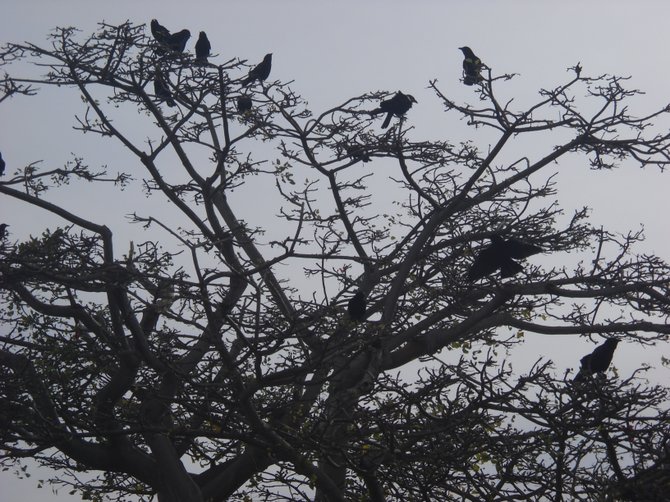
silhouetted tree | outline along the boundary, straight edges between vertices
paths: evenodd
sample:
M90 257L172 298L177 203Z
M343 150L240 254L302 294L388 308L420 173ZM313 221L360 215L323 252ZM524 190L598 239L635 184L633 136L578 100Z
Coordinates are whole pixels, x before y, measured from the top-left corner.
M29 457L55 470L52 481L76 489L84 496L183 502L236 500L595 500L627 497L632 487L643 486L651 494L666 481L664 441L668 434L667 386L643 384L640 370L620 377L611 371L588 385L573 385L573 373L557 374L545 353L530 370L515 373L507 360L524 341L523 334L610 337L651 345L668 340L670 269L659 257L634 254L640 234L617 235L588 225L586 208L564 217L556 201L552 165L580 156L598 170L624 163L664 168L670 160L668 134L653 135L645 126L669 112L666 108L642 119L629 116L624 80L611 76L590 78L574 68L567 83L541 93L539 101L524 111L491 93L512 76L490 74L477 88L479 105L456 103L432 81L434 106L446 108L444 131L454 131L462 118L497 135L492 145L425 140L410 128L414 115L382 135L370 110L393 94L376 92L349 99L314 116L288 86L278 82L244 92L248 78L264 80L237 60L202 67L174 52L155 58L155 44L142 25L102 26L86 39L73 29L57 29L49 45L11 44L2 49L3 89L12 89L12 98L33 94L39 81L83 95L85 113L77 113L77 128L121 143L136 160L131 172L111 177L79 163L51 171L36 165L0 182L3 204L28 204L63 219L64 225L18 242L5 239L0 259L0 372L2 464L19 466ZM130 241L97 222L95 210L50 202L50 191L82 178L87 191L141 184L156 211L132 216L142 227ZM533 256L510 278L490 274L470 283L468 273L482 242L497 235L539 245L545 253ZM179 94L177 108L157 107L151 87L158 70ZM367 321L352 328L347 302L357 290L366 291ZM121 111L147 132L136 142L111 115ZM239 96L253 94L254 114L231 113ZM372 161L364 164L346 153L348 145L358 145ZM368 178L381 164L389 178L383 187ZM276 146L276 158L258 158L260 142ZM592 98L591 115L577 108L574 95ZM547 146L544 153L526 151L525 136ZM165 196L182 218L165 217ZM12 225L15 212L2 215Z

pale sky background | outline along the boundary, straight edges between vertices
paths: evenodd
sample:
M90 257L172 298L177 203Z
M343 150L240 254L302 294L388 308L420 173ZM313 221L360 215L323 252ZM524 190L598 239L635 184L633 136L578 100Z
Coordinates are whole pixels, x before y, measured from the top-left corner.
M292 87L317 112L368 91L401 89L419 100L407 117L426 138L456 141L472 138L484 151L491 135L468 128L454 116L446 117L436 97L426 88L430 79L438 79L441 90L452 99L476 103L474 90L459 83L462 57L458 47L468 45L497 73L520 73L516 79L501 89L520 106L538 100L538 89L555 87L571 78L565 69L579 62L588 76L609 73L633 76L627 86L643 90L646 94L630 102L630 113L639 117L670 103L670 34L667 24L670 17L670 1L425 1L421 2L381 1L180 1L4 0L0 13L0 41L44 43L46 34L55 26L76 26L87 34L95 30L98 21L148 23L153 16L172 31L188 27L193 35L186 49L192 52L199 30L206 30L218 63L236 56L255 64L268 52L274 52L271 79L294 80ZM6 177L17 167L42 159L45 166L58 167L78 154L93 168L107 163L110 172L137 170L123 150L111 141L73 131L73 115L83 110L76 92L51 88L37 97L9 99L0 105L0 149L7 164ZM567 210L587 205L593 208L592 223L623 232L644 225L648 240L640 250L653 252L670 261L669 173L660 174L657 169L626 166L611 172L591 173L584 158L573 156L574 164L564 162L555 168L559 175L559 200ZM124 226L124 215L145 201L132 199L133 189L116 206L80 184L60 192L49 192L46 199L64 202L68 208L86 207L86 214L95 221L116 228ZM594 347L588 340L544 337L532 340L516 354L519 367L529 366L541 351L553 359L559 374ZM11 225L12 239L38 234L57 221L6 198L0 198L0 217ZM49 488L36 489L37 480L47 475L35 469L30 480L18 481L9 473L0 473L0 502L23 500L80 500L65 495L49 496ZM670 356L666 346L647 350L623 343L613 360L621 375L627 375L644 360L653 361L660 353ZM254 204L272 203L270 198L254 197ZM666 130L670 124L657 124Z

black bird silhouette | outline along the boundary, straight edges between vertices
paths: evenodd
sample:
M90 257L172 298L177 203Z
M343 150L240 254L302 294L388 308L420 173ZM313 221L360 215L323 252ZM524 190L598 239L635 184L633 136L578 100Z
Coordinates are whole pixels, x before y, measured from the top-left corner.
M152 34L154 38L158 43L162 45L166 45L168 39L171 35L170 32L155 19L152 19L150 25Z
M380 107L372 111L371 114L374 115L380 113L388 113L382 125L382 128L387 128L393 115L400 117L406 113L411 108L413 103L418 103L412 95L404 94L399 90L392 98L380 102Z
M237 109L239 113L243 115L251 111L253 103L251 96L242 95L237 98Z
M207 64L211 49L211 45L204 31L200 31L198 40L195 45L196 62L202 64Z
M6 228L10 225L2 223L1 225L0 223L0 240L4 240L7 234Z
M366 300L365 296L363 292L359 290L353 297L349 300L347 309L350 319L356 321L364 321L366 318Z
M166 40L166 44L170 50L175 51L173 52L183 53L185 49L187 41L188 41L191 35L189 30L184 29L176 33L170 35Z
M263 81L267 79L270 73L272 64L272 53L268 53L270 54L266 54L262 62L249 71L248 77L243 81L242 85L246 86L255 81L256 80Z
M165 101L168 106L171 107L177 106L168 87L165 82L163 77L161 73L157 70L155 74L154 83L154 94L161 100Z
M5 170L6 164L2 156L1 151L0 153L0 176L2 176L3 175Z
M534 245L524 243L515 239L505 240L498 235L494 235L490 238L492 242L490 246L480 252L476 257L468 272L468 280L473 281L494 273L496 270L501 269L501 278L510 277L523 270L522 266L513 259L524 259L537 253L541 253L543 249Z
M346 151L349 157L350 157L354 160L360 160L365 163L370 162L371 158L365 150L362 145L356 144L351 144L345 146Z
M458 48L464 53L463 68L464 84L470 86L482 81L483 79L481 75L482 62L468 46Z
M592 353L588 354L581 359L581 367L574 380L577 381L582 381L587 377L596 373L602 373L606 371L612 361L614 352L620 340L616 338L608 338L605 342L594 349Z

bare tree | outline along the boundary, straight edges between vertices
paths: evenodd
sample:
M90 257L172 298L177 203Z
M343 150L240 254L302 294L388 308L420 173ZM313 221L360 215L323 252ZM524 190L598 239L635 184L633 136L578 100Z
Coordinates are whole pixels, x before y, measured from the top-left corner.
M475 104L457 104L430 83L448 118L465 118L468 126L488 128L496 138L488 147L417 139L410 112L382 133L375 109L396 90L357 96L315 115L287 85L271 79L242 87L250 66L234 58L222 64L196 64L191 54L171 53L147 36L145 26L104 24L87 39L73 29L56 29L49 47L9 43L2 51L4 97L30 95L42 84L77 89L85 108L77 114L78 129L120 142L136 160L133 171L112 176L78 162L53 170L9 165L0 185L2 195L61 217L64 225L19 243L4 237L0 270L2 464L9 467L31 458L55 470L53 482L79 490L86 499L156 498L161 501L280 500L659 500L668 482L668 387L647 384L640 369L624 379L611 372L573 381L574 373L558 374L543 353L529 372L515 373L508 361L526 334L611 337L651 346L668 340L670 269L659 257L635 254L640 232L619 235L589 225L586 208L567 216L557 202L552 165L578 155L599 171L623 163L662 169L669 163L670 135L653 133L652 121L668 113L668 108L638 119L628 113L625 79L612 76L586 77L577 65L564 85L542 92L537 104L520 111L493 92L513 76L484 72ZM156 209L152 215L134 214L132 220L160 237L121 239L89 213L49 202L49 191L77 180L119 188L141 181ZM475 258L485 259L490 239L531 244L544 251L511 270L495 262L479 277L467 276ZM136 140L116 117L122 111L147 120L147 140ZM397 207L379 197L371 178L383 167L384 189L402 196ZM542 266L569 251L580 260L573 266ZM162 220L165 195L182 219ZM365 300L350 318L346 304L357 291ZM527 137L546 149L534 158L522 146ZM20 75L27 61L36 63L40 76ZM280 197L279 206L257 205L254 198ZM241 96L248 108L240 113L235 106ZM576 103L586 92L585 115Z

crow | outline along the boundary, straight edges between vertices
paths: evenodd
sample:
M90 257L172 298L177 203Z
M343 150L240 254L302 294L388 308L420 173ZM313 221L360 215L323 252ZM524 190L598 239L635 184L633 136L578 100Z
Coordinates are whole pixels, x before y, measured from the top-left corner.
M492 274L497 270L501 269L501 278L510 277L524 270L521 265L514 261L514 259L524 259L537 253L541 253L543 249L534 245L524 243L515 239L505 240L496 234L491 237L492 244L480 252L476 257L468 272L468 278L471 282Z
M365 296L363 292L359 290L353 297L349 300L347 309L350 319L354 321L364 321L366 318L366 300Z
M171 33L155 19L152 19L150 25L152 34L154 38L158 43L162 45L166 45L168 39L171 35Z
M470 86L483 80L481 74L482 62L469 47L465 46L459 48L464 54L463 66L464 84Z
M211 45L204 31L200 31L198 40L195 46L196 62L202 64L207 64L211 49Z
M165 82L163 77L160 71L156 70L154 81L154 94L161 100L165 101L168 106L171 107L177 106L168 87Z
M0 153L0 176L2 176L3 175L5 170L6 164L2 156L1 151Z
M171 50L175 52L182 53L184 52L187 42L191 35L189 30L184 29L167 37L165 44Z
M240 114L244 115L251 111L253 103L251 96L242 95L237 98L237 109Z
M363 146L358 144L352 144L350 145L346 145L345 148L348 155L350 157L354 160L360 160L365 163L370 162L371 158L366 152Z
M4 223L0 224L0 240L4 240L6 238L7 234L7 230L6 230L9 225Z
M592 353L588 354L581 359L581 367L574 380L577 381L582 381L587 377L596 373L604 373L607 369L612 361L614 352L620 340L616 338L607 338L605 342L594 349Z
M393 115L395 115L399 117L403 115L411 108L413 103L418 103L412 95L404 94L399 90L393 97L387 100L381 101L380 107L372 111L371 114L388 113L382 125L382 128L387 128Z
M242 85L246 86L252 83L256 80L263 81L267 79L270 73L272 64L272 53L268 53L270 54L266 54L262 62L249 71L247 78L243 81Z

